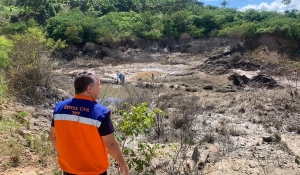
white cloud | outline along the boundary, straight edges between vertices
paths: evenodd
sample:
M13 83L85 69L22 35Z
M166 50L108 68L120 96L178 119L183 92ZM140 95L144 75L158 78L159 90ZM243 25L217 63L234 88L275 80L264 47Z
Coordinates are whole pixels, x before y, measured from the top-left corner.
M254 5L250 4L241 8L239 8L239 10L244 11L248 9L262 10L269 11L276 11L283 12L288 9L296 9L300 10L300 0L293 0L290 2L292 3L287 6L281 3L282 0L276 0L269 4L265 2L262 2L262 3L258 5Z

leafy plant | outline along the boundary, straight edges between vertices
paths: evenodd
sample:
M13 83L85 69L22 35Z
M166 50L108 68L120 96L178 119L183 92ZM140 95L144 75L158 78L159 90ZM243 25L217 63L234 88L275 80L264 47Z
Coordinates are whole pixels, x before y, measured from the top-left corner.
M119 110L119 114L123 117L119 122L115 123L115 125L118 130L117 135L118 139L121 143L124 155L129 156L128 161L127 161L130 168L134 167L139 174L144 168L150 166L150 161L156 156L156 152L159 148L159 145L155 144L150 144L137 138L140 134L148 134L155 123L155 119L157 115L165 115L164 112L157 108L153 110L149 108L147 103L142 103L135 106L126 103L124 104L128 107L128 111L123 110ZM128 145L136 144L137 149L134 149L134 146L128 146ZM127 143L127 138L129 140Z
M11 121L6 118L6 117L2 117L4 118L0 121L0 131L6 131L20 128L21 126L21 125L19 122L15 121Z
M2 28L1 31L1 33L6 35L9 34L25 33L27 29L27 26L25 22L17 22L15 23L5 23Z

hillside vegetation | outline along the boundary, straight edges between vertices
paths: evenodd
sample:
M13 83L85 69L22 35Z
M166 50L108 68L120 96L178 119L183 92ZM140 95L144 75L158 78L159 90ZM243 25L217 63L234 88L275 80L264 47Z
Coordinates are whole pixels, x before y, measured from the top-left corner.
M30 25L29 19L34 19L42 26L46 36L56 40L64 40L70 44L78 44L88 42L94 42L102 44L112 44L116 42L128 43L139 39L152 40L157 40L169 38L177 38L177 39L189 37L195 38L213 36L223 36L252 37L266 33L279 34L287 38L296 40L300 38L300 16L298 10L294 9L286 10L284 14L274 11L263 11L249 10L242 12L236 9L228 8L224 4L223 8L212 6L207 6L203 3L195 0L157 0L153 1L137 0L126 0L122 1L112 0L93 1L85 0L22 0L6 1L2 0L2 22L1 33L5 35L19 33L24 33Z

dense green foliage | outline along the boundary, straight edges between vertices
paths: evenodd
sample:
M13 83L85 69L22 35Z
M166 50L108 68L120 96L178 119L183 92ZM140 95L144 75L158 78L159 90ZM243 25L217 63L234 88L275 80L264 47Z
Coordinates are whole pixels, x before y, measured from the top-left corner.
M219 7L213 6L205 6L204 3L193 0L124 0L122 1L114 0L18 0L10 1L2 0L2 8L7 8L18 7L20 15L27 16L23 19L35 18L40 24L44 25L47 36L57 40L65 40L71 44L78 44L87 42L91 42L111 44L117 42L123 42L134 41L138 39L155 40L170 38L183 38L190 37L195 38L211 36L226 36L251 37L266 33L280 34L291 39L300 39L300 33L299 29L300 17L298 10L294 9L287 10L283 13L272 11L259 11L251 9L244 12L239 11L236 9L226 8L228 1L223 0ZM27 29L27 21L22 20L18 22L4 24L1 29L2 34L7 34L24 33ZM291 1L282 0L282 4L287 5L291 3Z
M109 1L112 5L107 2L104 10L104 5L92 8L93 10L97 9L98 17L88 12L86 7L84 11L82 8L76 9L62 14L50 19L46 27L49 36L55 39L61 38L73 43L80 43L89 41L100 43L107 42L112 43L118 41L125 41L138 39L155 40L167 38L179 38L182 36L188 36L196 38L204 36L228 36L251 37L265 33L279 33L291 39L299 39L299 34L298 27L300 20L298 10L287 11L284 13L249 10L241 12L234 9L230 9L207 6L191 1L184 3L185 1L159 1L145 1L138 3L135 1L125 1L124 3L131 3L127 8L121 8L120 2ZM78 35L69 37L70 33ZM223 3L223 8L228 4ZM107 1L101 1L102 4ZM177 7L175 3L179 4Z
M10 60L8 54L9 56L9 54L12 50L13 45L12 41L8 40L5 36L0 36L0 68L4 68L5 67L9 64Z
M50 38L46 38L41 28L37 27L29 27L25 30L17 34L9 33L8 37L0 36L0 97L7 91L7 84L10 88L8 90L16 95L30 95L34 95L37 86L45 86L49 85L51 74L52 69L51 62L47 57L46 53L51 54L52 51L61 49L67 46L64 41L59 40L55 41ZM34 21L29 24L34 26Z
M0 36L0 98L2 98L5 94L7 91L7 84L5 80L4 68L10 63L9 54L11 53L13 46L13 45L12 41L11 41L4 36Z

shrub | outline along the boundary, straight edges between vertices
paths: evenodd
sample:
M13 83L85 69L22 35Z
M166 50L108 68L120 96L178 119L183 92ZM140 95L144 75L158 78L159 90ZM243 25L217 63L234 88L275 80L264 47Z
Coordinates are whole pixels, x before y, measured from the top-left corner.
M13 167L17 167L19 165L21 153L22 153L22 147L20 145L16 143L18 141L14 141L14 143L11 143L12 149L11 147L10 161L12 162L10 162Z
M107 33L111 36L107 38L114 38L116 42L125 42L132 41L135 39L135 35L133 34L134 28L135 28L137 23L141 20L141 16L138 14L134 12L111 12L104 16L100 17L98 23L99 21L100 26L104 26L106 27L102 29L105 30L107 26L111 31L111 32ZM102 36L98 34L98 37ZM99 41L102 38L98 38Z
M27 146L32 149L37 153L39 157L38 162L46 165L47 163L47 159L48 157L53 155L55 151L48 140L48 136L49 138L47 131L43 131L43 132L39 137L38 135L26 134L24 136L27 143L26 147Z
M96 33L95 34L96 29L101 25L98 23L96 18L92 18L87 16L82 12L78 10L73 10L68 12L67 12L53 18L49 19L45 29L47 33L47 35L55 40L62 39L60 40L65 40L69 43L74 43L72 42L78 43L91 41L95 41Z
M245 23L241 25L237 26L238 25L231 27L233 28L227 28L229 27L222 29L219 35L221 35L219 36L230 34L231 36L238 37L253 37L258 34L258 25L254 23L250 22L249 23Z
M110 44L114 42L114 35L111 30L111 29L105 26L103 26L99 27L96 31L96 42L99 43L105 43Z
M51 74L51 64L47 57L48 52L46 46L47 40L42 33L41 29L35 28L29 28L25 34L21 35L17 35L13 36L14 46L13 51L9 55L11 59L11 63L7 69L8 78L10 79L9 84L12 88L12 93L18 96L27 96L33 97L35 92L36 87L41 86L48 86L50 82Z
M81 43L83 39L82 38L81 36L83 32L83 28L80 26L70 26L66 28L66 30L64 34L69 42L74 43Z
M5 35L9 34L24 33L26 32L27 28L27 26L25 22L18 22L14 23L8 23L4 24L1 30L2 35L3 34L7 34Z
M12 50L13 45L12 41L8 40L5 36L0 36L0 69L6 67L9 63L10 61L8 55Z
M7 90L7 83L4 78L4 73L2 69L6 67L10 62L9 55L9 53L11 53L13 45L12 41L8 40L5 36L0 36L0 98L2 98L6 92Z
M130 105L126 103L125 105L129 107L129 109L125 111L126 110L119 110L120 115L122 116L122 120L114 125L118 130L118 137L121 142L122 148L124 155L130 156L127 162L130 168L134 167L136 172L141 173L145 167L149 167L152 159L156 156L156 152L159 148L158 144L151 145L148 143L137 138L141 134L148 134L153 127L155 123L156 117L159 115L165 115L164 112L157 108L153 110L149 108L147 103L142 103L135 106ZM135 141L136 141L137 145L137 150L130 147L125 146L127 141L126 138L130 138L129 143ZM125 138L122 141L121 138Z

